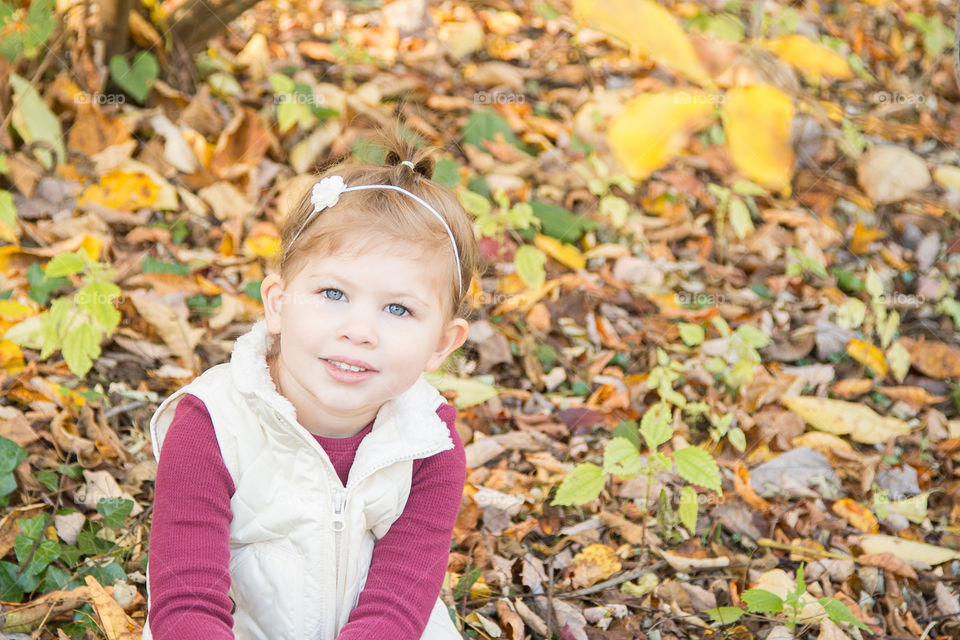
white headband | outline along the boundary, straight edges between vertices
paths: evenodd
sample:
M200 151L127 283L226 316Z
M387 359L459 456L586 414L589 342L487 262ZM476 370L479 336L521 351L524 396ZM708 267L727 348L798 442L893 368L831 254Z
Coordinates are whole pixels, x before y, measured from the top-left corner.
M314 185L311 195L311 202L314 208L290 241L291 245L319 211L335 205L343 192L375 189L392 190L402 193L419 203L434 215L443 225L451 242L457 267L458 291L462 295L462 280L460 258L455 239L449 226L445 220L433 207L420 197L400 187L392 185L375 184L346 187L342 177L338 175L333 175L324 178Z

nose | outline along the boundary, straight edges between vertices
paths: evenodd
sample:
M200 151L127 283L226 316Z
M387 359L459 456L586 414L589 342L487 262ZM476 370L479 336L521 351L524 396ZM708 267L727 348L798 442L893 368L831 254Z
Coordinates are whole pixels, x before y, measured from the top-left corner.
M337 331L337 340L345 340L353 344L361 346L376 347L378 343L377 331L374 320L369 313L364 312L357 308L353 313L346 314Z

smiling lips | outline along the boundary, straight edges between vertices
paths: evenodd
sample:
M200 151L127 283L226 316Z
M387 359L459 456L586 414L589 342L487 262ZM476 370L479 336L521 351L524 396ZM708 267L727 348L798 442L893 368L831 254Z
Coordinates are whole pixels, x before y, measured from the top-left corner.
M374 375L378 371L366 362L345 358L336 357L338 358L321 358L328 372L333 379L343 383L353 383L360 382Z

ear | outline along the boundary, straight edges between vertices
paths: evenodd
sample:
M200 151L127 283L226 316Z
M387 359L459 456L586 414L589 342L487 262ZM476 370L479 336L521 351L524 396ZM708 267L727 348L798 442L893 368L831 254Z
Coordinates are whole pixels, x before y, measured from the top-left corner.
M261 296L263 303L267 328L270 333L276 334L280 332L280 316L283 300L283 281L280 275L276 273L272 273L264 278L261 284Z
M469 329L469 325L467 321L461 318L455 318L447 324L440 338L437 350L431 355L426 364L424 370L427 371L433 371L440 367L450 354L464 343L467 337Z

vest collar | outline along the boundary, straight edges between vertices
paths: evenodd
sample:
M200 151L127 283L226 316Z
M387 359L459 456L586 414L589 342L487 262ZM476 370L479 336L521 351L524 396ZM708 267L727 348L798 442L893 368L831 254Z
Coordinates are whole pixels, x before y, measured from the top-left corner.
M378 412L371 431L360 444L350 477L359 477L373 471L387 459L402 459L426 457L454 446L446 425L435 412L444 399L422 374L415 383L401 395L385 403ZM269 371L266 355L277 336L268 332L264 320L260 320L245 334L236 340L231 356L231 366L234 385L240 393L254 396L292 424L298 425L295 408L289 400L278 393Z

